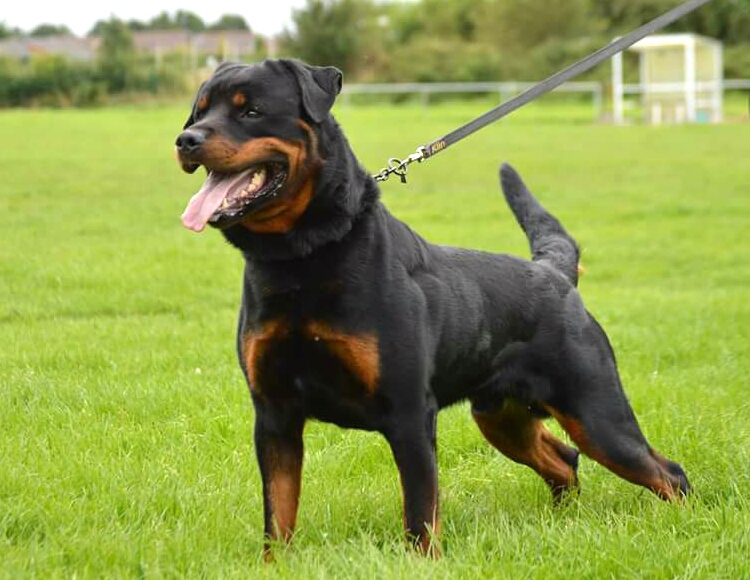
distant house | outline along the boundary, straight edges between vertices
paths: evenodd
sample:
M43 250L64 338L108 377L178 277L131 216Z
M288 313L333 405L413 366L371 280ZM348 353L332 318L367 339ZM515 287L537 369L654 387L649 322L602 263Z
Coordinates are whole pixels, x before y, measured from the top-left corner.
M211 54L228 58L237 58L242 55L255 52L256 46L256 36L250 31L217 31L194 33L183 31L145 31L133 33L134 42L137 49L159 56L166 53L183 51L200 54Z
M257 42L257 38L252 32L246 31L241 31L230 30L226 31L219 31L199 33L194 35L192 40L196 51L200 53L221 55L227 58L238 58L242 55L253 54L256 50Z
M190 50L192 34L188 31L174 30L164 30L160 31L154 31L132 32L134 44L137 50L150 53L159 56L165 53L177 52Z
M25 60L34 55L42 55L51 54L64 56L73 60L91 60L95 58L100 39L94 38L81 38L70 35L62 36L19 38L8 39L0 41L0 56L8 56Z
M216 31L196 33L176 30L133 32L133 40L137 50L150 53L159 58L165 54L175 52L187 52L195 54L210 54L219 56L223 59L236 59L243 55L255 52L257 37L250 31ZM97 37L54 36L41 38L15 38L0 41L0 56L8 56L25 60L36 54L52 54L61 55L71 59L89 61L95 59L102 39Z

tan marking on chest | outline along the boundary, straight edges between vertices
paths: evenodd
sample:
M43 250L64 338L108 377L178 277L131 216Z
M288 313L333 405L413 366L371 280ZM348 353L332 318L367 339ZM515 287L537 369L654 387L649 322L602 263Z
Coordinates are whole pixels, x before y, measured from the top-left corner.
M315 341L324 341L328 350L341 361L345 368L360 380L367 389L369 394L374 394L380 374L380 364L377 337L372 334L347 334L331 328L322 322L312 321L304 328L308 337Z
M305 212L312 198L313 183L309 179L298 191L295 195L272 202L261 210L250 215L241 222L246 228L256 233L285 233L291 230L301 215Z
M279 319L264 322L260 329L248 331L243 338L243 348L242 350L247 374L251 390L258 392L259 367L270 346L275 342L286 338L289 334L289 328L285 322Z

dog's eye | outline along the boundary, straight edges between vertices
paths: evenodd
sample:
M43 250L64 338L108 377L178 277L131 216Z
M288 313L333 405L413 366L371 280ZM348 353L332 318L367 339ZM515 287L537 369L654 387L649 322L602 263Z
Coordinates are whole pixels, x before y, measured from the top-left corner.
M247 118L256 118L260 116L261 115L260 111L255 108L251 107L250 107L246 109L245 109L241 115L242 117Z

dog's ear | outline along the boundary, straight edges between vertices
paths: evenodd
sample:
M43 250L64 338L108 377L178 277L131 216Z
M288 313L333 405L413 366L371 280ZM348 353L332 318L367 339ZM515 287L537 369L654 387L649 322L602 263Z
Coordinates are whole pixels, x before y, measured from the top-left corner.
M240 64L233 61L222 61L214 70L214 74L220 72L224 69L233 66L238 66L236 65Z
M203 89L207 82L202 82L196 94L196 97L192 105L190 114L183 127L183 131L184 130L191 126L195 121L195 117L197 104Z
M331 66L322 67L308 65L298 60L285 60L282 61L295 77L300 88L304 110L313 122L318 123L325 119L333 105L337 96L340 92L342 87L342 74L340 70Z

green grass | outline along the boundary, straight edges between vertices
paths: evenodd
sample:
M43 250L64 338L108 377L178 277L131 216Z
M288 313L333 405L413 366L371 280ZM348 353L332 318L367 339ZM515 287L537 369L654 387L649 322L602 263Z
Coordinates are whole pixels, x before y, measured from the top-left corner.
M526 242L498 192L496 170L501 159L514 163L540 198L582 243L587 271L580 290L614 343L626 390L652 445L684 465L696 490L685 505L666 504L584 458L580 498L554 509L544 483L531 471L507 461L485 443L462 404L440 414L439 435L443 558L435 563L407 552L401 539L400 488L388 447L379 436L313 423L308 426L301 507L295 546L279 554L276 566L261 565L262 501L251 439L252 409L233 351L242 261L215 231L196 236L180 228L179 215L201 178L180 173L170 146L187 113L187 106L76 111L0 112L0 552L0 577L13 578L507 578L738 578L750 576L750 444L748 380L750 373L750 182L748 125L616 128L588 123L583 115L535 105L413 169L409 187L387 182L383 195L391 210L432 241L527 255ZM486 102L429 107L342 107L338 115L363 163L372 170L481 112Z

